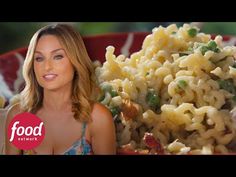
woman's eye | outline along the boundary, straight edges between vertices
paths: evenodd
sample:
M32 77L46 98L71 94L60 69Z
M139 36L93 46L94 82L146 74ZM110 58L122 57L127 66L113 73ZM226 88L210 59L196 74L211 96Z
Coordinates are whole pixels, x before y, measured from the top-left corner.
M43 57L35 57L35 60L38 62L43 61Z
M57 60L64 58L63 57L63 55L57 55L53 58Z

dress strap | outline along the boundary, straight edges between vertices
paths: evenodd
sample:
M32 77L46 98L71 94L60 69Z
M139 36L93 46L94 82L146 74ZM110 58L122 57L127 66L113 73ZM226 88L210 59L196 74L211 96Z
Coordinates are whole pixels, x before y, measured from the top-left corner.
M87 124L84 122L82 126L82 138L85 137L86 127Z
M82 136L81 141L82 153L80 154L84 155L85 153L85 145L86 141L85 134L86 127L86 123L84 122L82 126Z

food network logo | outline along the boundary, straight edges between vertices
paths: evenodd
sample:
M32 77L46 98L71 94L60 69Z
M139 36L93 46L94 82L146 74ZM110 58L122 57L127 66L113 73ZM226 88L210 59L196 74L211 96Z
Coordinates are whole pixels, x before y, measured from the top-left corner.
M42 120L33 114L29 113L25 112L27 113L22 113L15 116L10 123L8 127L8 138L10 142L18 148L24 150L28 150L32 149L36 147L43 141L45 134L45 130L44 123L41 121Z

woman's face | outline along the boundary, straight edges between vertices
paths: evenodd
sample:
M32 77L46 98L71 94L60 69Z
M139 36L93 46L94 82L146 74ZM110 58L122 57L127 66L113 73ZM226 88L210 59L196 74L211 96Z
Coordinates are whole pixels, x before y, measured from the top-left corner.
M45 89L52 90L56 90L61 88L65 86L71 85L74 75L74 70L72 65L66 54L66 53L56 36L52 35L43 35L38 41L35 51L34 56L34 69L37 81L38 81L39 85Z

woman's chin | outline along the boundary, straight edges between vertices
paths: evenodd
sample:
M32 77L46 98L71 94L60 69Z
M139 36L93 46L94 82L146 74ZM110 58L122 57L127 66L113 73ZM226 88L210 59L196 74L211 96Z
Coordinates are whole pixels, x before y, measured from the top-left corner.
M53 82L49 83L42 83L41 86L42 86L44 90L53 91L63 90L66 89L66 90L70 89L72 83L70 82Z
M55 91L59 89L60 87L53 85L49 86L49 85L42 87L45 89L43 90L51 91Z

